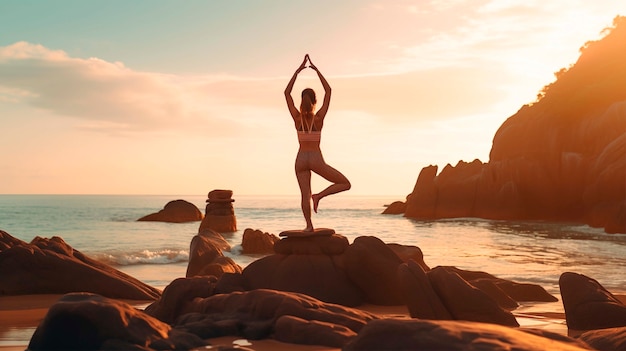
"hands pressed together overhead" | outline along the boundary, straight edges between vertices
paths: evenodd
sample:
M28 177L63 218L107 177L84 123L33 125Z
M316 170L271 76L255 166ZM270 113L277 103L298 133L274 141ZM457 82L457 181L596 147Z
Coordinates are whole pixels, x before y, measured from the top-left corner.
M307 68L306 63L307 65L307 61L309 62L309 66L307 67L311 68L316 71L317 71L317 67L313 64L308 54L306 54L303 61L298 69L298 72L303 70L303 69Z

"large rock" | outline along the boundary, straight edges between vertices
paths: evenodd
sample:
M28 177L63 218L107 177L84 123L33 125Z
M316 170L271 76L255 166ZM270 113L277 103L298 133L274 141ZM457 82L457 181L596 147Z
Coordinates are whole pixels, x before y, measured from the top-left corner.
M76 293L63 296L58 302L51 306L46 315L35 331L28 346L28 350L96 350L100 349L113 350L170 350L189 349L206 345L207 343L195 335L175 330L168 325L144 313L121 301L110 299L97 295L84 293Z
M325 302L341 304L347 306L358 306L364 303L363 292L349 280L342 266L341 255L307 254L300 255L296 254L288 255L276 254L259 259L251 263L244 269L242 274L248 289L269 289L293 292L303 293Z
M507 326L519 326L514 316L508 311L499 306L499 304L485 293L472 285L455 272L444 267L437 267L426 273L435 291L443 303L454 319L499 324Z
M577 351L590 350L584 343L559 335L548 333L537 335L525 332L519 329L492 324L462 321L441 321L419 320L377 319L370 322L359 332L357 337L347 344L342 350L348 351L369 350L432 350L461 351L470 350L493 351L507 351L511 350L524 351Z
M280 240L276 235L260 231L262 230L254 230L250 228L246 228L244 232L242 240L242 254L269 254L274 253L274 244Z
M212 296L216 287L217 278L213 276L202 276L204 277L178 278L173 281L165 288L161 297L150 305L145 308L146 313L166 323L171 324L179 316L181 311L185 309L186 305L194 299L198 297L202 298Z
M204 333L211 333L211 337L220 336L217 331L225 335L237 335L252 339L264 338L273 335L284 341L307 344L315 343L321 345L336 347L359 331L370 321L378 317L373 314L339 305L321 302L307 295L262 289L245 292L236 292L229 294L220 294L202 299L195 299L186 308L187 314L181 316L175 326L183 330L197 330Z
M209 192L205 211L205 215L200 225L199 230L201 232L206 229L210 229L221 233L237 231L237 223L233 205L234 199L232 199L233 192L230 190L225 190L217 189Z
M601 40L587 43L575 65L559 72L557 80L543 89L541 98L534 104L525 106L505 121L495 134L488 164L476 160L470 163L460 161L456 166L446 165L438 175L436 165L422 168L412 193L407 198L405 217L425 219L460 217L474 217L513 220L547 220L576 222L604 228L607 233L626 233L626 117L626 51L623 44L626 40L626 17L617 17L614 28Z
M339 255L345 252L345 251L349 245L348 239L344 236L339 234L334 234L330 235L304 237L288 237L278 241L274 245L274 250L277 254L292 255L292 254L299 255Z
M205 229L197 235L192 238L190 246L189 260L186 275L186 277L209 275L213 275L219 277L225 273L241 273L241 267L236 264L232 259L224 256L221 250L230 250L230 246L219 233L209 229Z
M400 283L400 290L403 294L404 299L412 318L446 320L451 320L452 316L444 305L432 286L425 270L418 264L415 261L411 260L406 263L401 264L398 268L398 276Z
M161 211L147 215L138 219L138 221L150 221L167 222L178 223L200 221L203 219L203 215L196 205L184 200L175 200L167 203Z
M598 351L626 351L626 327L618 327L616 328L611 328L588 331L579 336L579 339L583 341Z
M154 300L160 296L160 291L136 279L105 264L92 259L71 247L59 237L45 238L36 237L29 243L23 242L0 230L0 289L0 295L42 294L62 294L72 292L90 292L113 298L140 300Z
M343 255L343 263L348 276L365 294L365 298L367 302L379 305L401 305L403 301L400 293L397 272L398 266L404 262L383 242L378 238L371 236L362 236L355 239L352 244L348 247Z
M626 307L623 303L607 290L597 281L584 275L570 272L562 273L559 283L567 324L570 329L585 330L618 327L622 327L626 326Z

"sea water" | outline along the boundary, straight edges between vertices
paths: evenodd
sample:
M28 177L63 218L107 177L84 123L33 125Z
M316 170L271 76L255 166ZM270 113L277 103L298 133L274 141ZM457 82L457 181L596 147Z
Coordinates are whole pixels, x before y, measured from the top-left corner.
M539 284L555 295L559 294L558 277L565 271L581 273L593 278L614 293L626 293L626 235L605 233L600 229L578 224L531 221L501 221L467 218L424 221L405 218L401 215L381 215L385 205L401 198L390 196L366 197L339 194L320 201L319 214L313 214L314 226L332 228L352 241L359 236L376 236L385 242L419 246L423 250L425 263L431 267L442 265L455 266L462 269L485 271L498 277L521 282ZM137 278L148 284L162 289L174 279L185 276L191 239L198 232L199 222L183 223L137 222L137 218L159 211L168 201L182 199L193 203L204 213L206 195L174 195L152 196L120 195L0 195L0 228L15 237L28 242L36 236L46 237L59 236L75 249ZM223 233L224 238L231 244L233 250L224 253L243 267L262 256L241 254L241 241L245 228L257 229L278 235L281 231L305 227L297 196L240 196L234 194L234 205L238 230L233 233Z

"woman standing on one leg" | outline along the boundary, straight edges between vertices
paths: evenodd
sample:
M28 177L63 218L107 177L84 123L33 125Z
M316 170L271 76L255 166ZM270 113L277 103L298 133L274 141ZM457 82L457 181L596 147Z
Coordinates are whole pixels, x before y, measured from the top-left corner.
M301 203L302 211L306 221L305 231L313 231L314 229L311 219L311 200L313 203L313 210L317 212L319 201L326 196L351 189L350 181L341 173L324 162L320 147L320 138L325 116L328 110L331 96L331 87L317 68L311 61L307 54L289 82L284 92L289 110L295 124L300 145L295 163L295 170L301 193ZM307 88L302 91L300 109L296 109L291 93L297 76L305 67L308 60L309 67L315 70L324 88L325 93L322 107L314 113L317 100L314 90ZM318 194L312 194L311 185L311 171L333 183Z

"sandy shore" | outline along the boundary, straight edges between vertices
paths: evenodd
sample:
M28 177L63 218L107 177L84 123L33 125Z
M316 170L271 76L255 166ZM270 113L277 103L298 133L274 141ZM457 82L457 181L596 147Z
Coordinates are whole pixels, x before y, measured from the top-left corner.
M19 296L6 296L0 297L0 351L12 351L23 350L27 347L30 337L39 323L44 317L49 307L59 299L62 295L21 295ZM539 328L561 333L567 335L567 330L564 313L556 311L549 307L543 310L541 304L533 304L519 307L514 313L520 324L525 327ZM248 341L251 348L258 351L273 350L291 350L295 349L303 351L319 351L340 350L321 346L296 345L283 343L270 339L257 341ZM385 306L365 305L360 309L389 318L410 318L406 306ZM222 337L210 340L213 345L230 345L234 342L243 344L247 342L237 337ZM145 301L125 301L141 309L147 305ZM616 295L616 297L626 304L626 295Z

